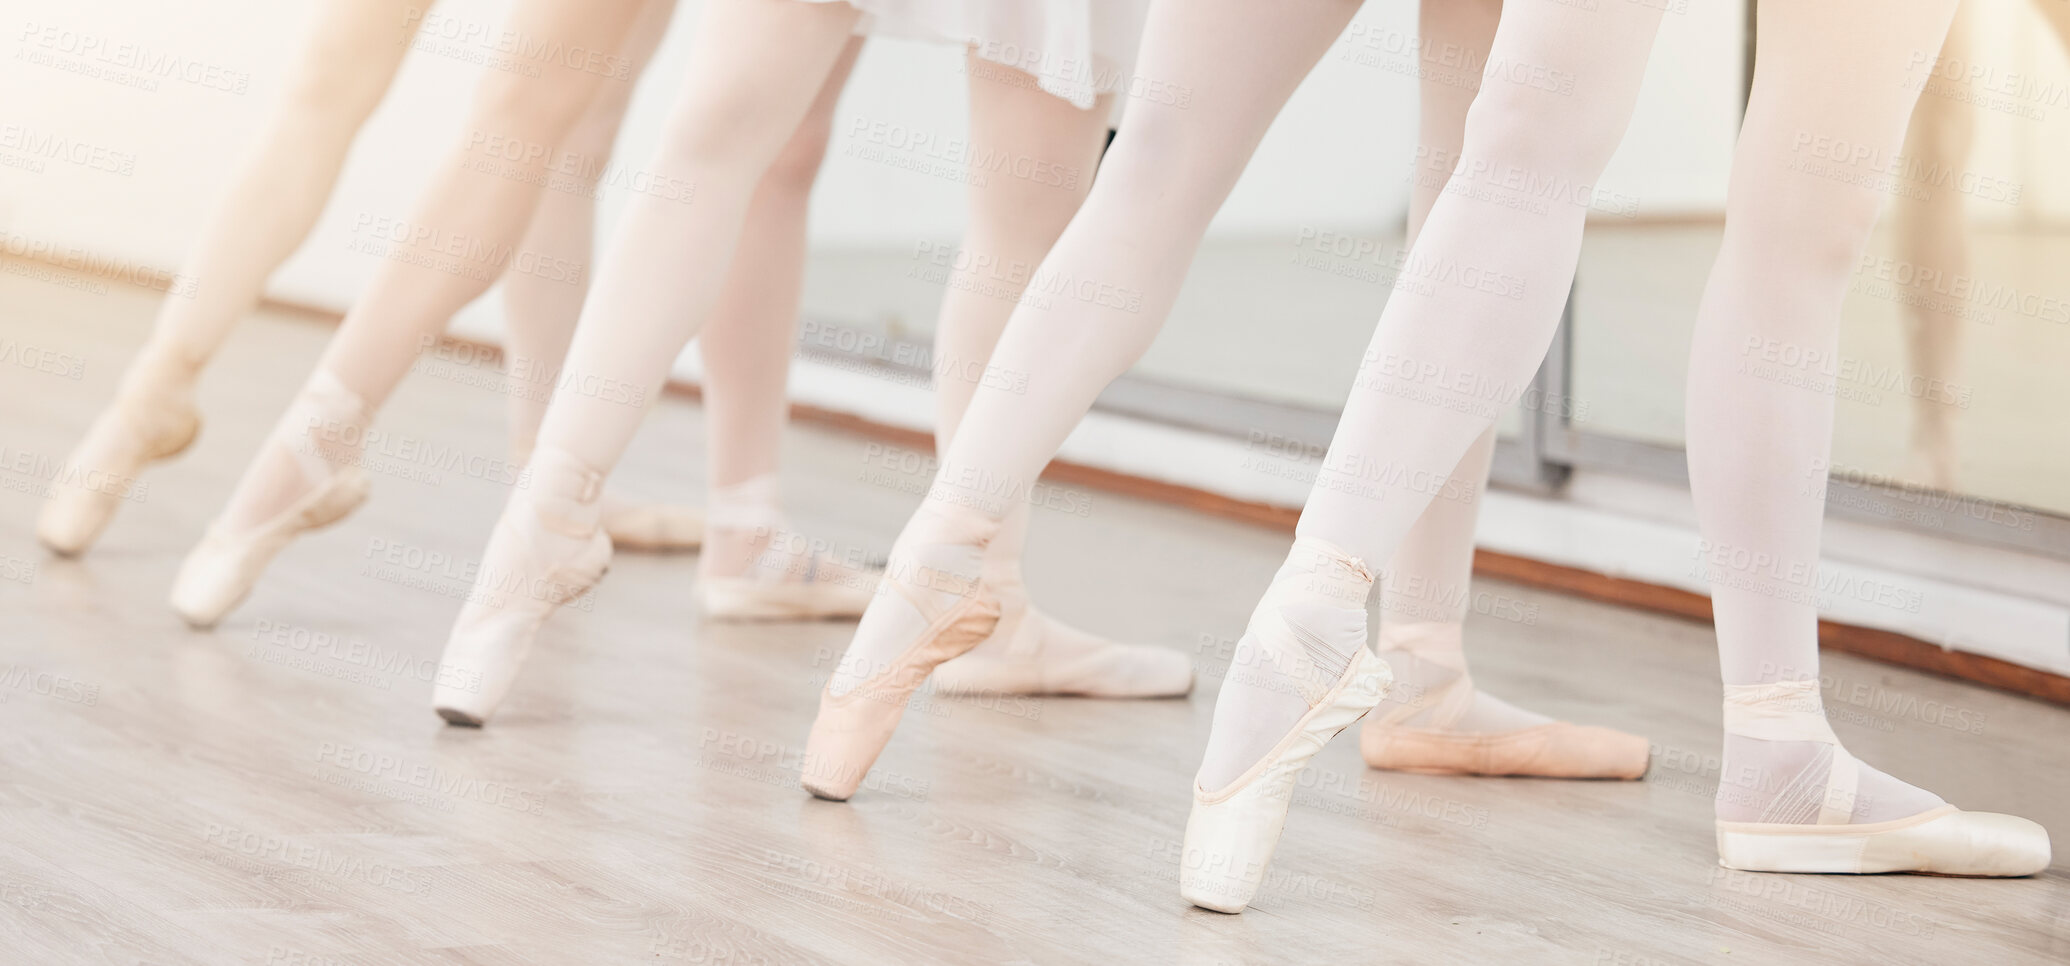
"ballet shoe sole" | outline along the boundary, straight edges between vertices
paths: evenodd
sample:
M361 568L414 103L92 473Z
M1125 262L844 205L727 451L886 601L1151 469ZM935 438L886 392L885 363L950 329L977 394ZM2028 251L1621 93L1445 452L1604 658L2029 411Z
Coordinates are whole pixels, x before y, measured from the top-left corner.
M480 729L485 725L485 719L455 708L438 707L434 709L436 714L449 726L463 727Z
M1949 805L1910 818L1858 826L1831 826L1717 822L1718 865L1738 871L1793 874L1919 874L1966 878L2016 878L2044 872L2053 857L2045 829L2026 819L1992 813L1964 812Z
M606 516L602 523L602 529L611 541L615 550L648 554L671 554L697 552L703 547L703 526L701 521L695 526L684 527L678 532L669 533L669 527L648 525L639 526L623 525L624 516ZM622 524L617 529L613 527L614 519ZM651 536L656 530L664 532L661 536Z
M792 591L787 588L737 588L714 585L708 579L702 587L699 595L704 616L709 620L743 622L785 622L857 620L870 599L867 595L858 600L835 606L813 601L809 592Z
M1506 777L1577 781L1636 781L1650 771L1650 750L1644 739L1605 728L1558 722L1507 732L1484 734L1459 734L1368 721L1360 733L1361 756L1368 766L1379 770L1447 777Z
M662 555L692 553L699 551L702 546L702 538L677 541L631 538L622 538L612 535L613 549L623 552Z
M1049 686L1038 683L1017 683L1002 687L966 679L960 680L955 676L943 679L938 671L934 680L936 693L946 697L980 697L993 694L1027 696L1081 698L1100 700L1134 700L1141 701L1183 699L1193 693L1197 683L1197 673L1189 671L1186 682L1177 689L1151 688L1136 690L1119 689L1106 691L1096 687Z

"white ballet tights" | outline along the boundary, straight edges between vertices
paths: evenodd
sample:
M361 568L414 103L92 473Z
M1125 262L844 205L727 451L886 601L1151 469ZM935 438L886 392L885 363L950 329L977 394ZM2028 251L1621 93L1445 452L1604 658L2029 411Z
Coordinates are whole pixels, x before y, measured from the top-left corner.
M1753 90L1735 154L1723 243L1698 312L1688 387L1688 456L1728 695L1768 682L1818 680L1817 566L1834 408L1833 381L1821 364L1799 366L1799 359L1837 359L1841 302L1877 215L1886 170L1899 150L1917 92L1906 83L1908 66L1919 51L1939 51L1957 0L1888 5L1868 0L1833 0L1823 3L1762 2ZM1766 740L1728 733L1717 801L1718 818L1737 821L1812 821L1818 809L1800 798L1821 794L1833 747L1825 742ZM1857 823L1912 816L1940 804L1940 798L1862 765L1852 814Z
M1381 447L1404 472L1381 475L1381 480L1443 478L1528 380L1550 338L1571 277L1586 200L1566 194L1532 199L1541 213L1521 214L1507 204L1506 181L1592 185L1624 128L1659 14L1644 4L1606 5L1593 12L1545 0L1519 0L1505 8L1490 62L1520 66L1490 78L1467 115L1467 170L1435 205L1409 258L1408 285L1389 302L1367 367L1299 529L1366 562L1388 559L1429 499L1426 486L1397 486L1385 502L1335 491L1346 479L1370 490ZM1192 92L1185 108L1138 97L1084 207L1038 271L1033 293L1017 308L992 363L1031 374L1024 394L981 385L922 511L967 507L997 519L1016 503L1103 387L1141 355L1168 311L1203 231L1281 104L1351 16L1353 4L1324 0L1261 9L1238 3L1153 5L1138 72ZM1225 684L1217 719L1202 777L1242 771L1251 732L1286 733L1293 704L1240 684ZM1362 609L1358 619L1306 627L1343 655L1366 643ZM1563 94L1528 86L1548 68L1573 78ZM1424 383L1396 378L1395 357L1410 358ZM860 631L855 645L894 653L902 642L876 642Z
M1356 9L1349 0L1309 0L1263 8L1220 0L1210 3L1158 3L1151 9L1136 73L1190 92L1186 104L1159 103L1166 98L1136 97L1082 207L1032 274L989 360L994 371L1013 375L1011 380L984 380L973 389L925 502L899 538L899 545L931 545L955 537L943 519L1007 521L1027 503L1029 486L1101 389L1142 354L1167 314L1206 225L1235 180L1271 118ZM866 613L848 652L860 665L878 666L907 649L918 627L904 601L882 594ZM982 557L985 547L974 543L965 549Z
M422 6L417 0L326 0L317 10L293 74L277 107L245 154L223 198L211 208L178 274L180 289L162 300L150 337L126 371L109 412L96 422L69 457L70 464L125 476L145 462L147 441L168 433L162 424L192 418L194 383L236 325L257 303L267 278L307 237L331 192L354 136L387 90L414 33ZM107 517L90 524L76 517L82 509L71 506L55 512L68 519L49 522L65 533L66 552L84 550ZM291 472L292 459L276 467Z
M746 211L757 186L805 117L846 50L857 12L845 4L800 3L795 0L713 0L702 10L680 95L665 126L660 146L644 169L695 188L691 203L642 195L632 199L605 254L540 434L541 445L560 448L606 474L616 465L651 400L661 392L671 363L712 313L742 233Z
M1471 445L1450 477L1460 484L1461 499L1434 500L1421 512L1380 577L1382 623L1375 648L1389 664L1395 680L1382 707L1405 704L1421 707L1400 723L1470 732L1509 731L1547 723L1548 717L1516 707L1479 689L1444 688L1465 674L1464 621L1470 594L1476 520L1498 437L1492 426ZM1459 51L1463 63L1487 64L1502 7L1500 0L1422 0L1417 28L1422 49ZM1419 156L1456 160L1464 147L1466 118L1476 90L1429 75L1420 82ZM1413 244L1446 184L1419 166L1413 173L1406 241ZM1454 696L1446 708L1424 698L1443 691Z
M302 243L320 215L356 133L385 93L406 51L422 6L421 0L328 0L320 5L281 102L244 157L221 203L211 209L178 277L192 282L192 297L166 297L137 365L186 379L188 387L234 327L256 304L268 275Z
M709 322L697 339L704 362L704 406L707 431L707 537L698 567L705 575L740 576L767 552L773 530L785 527L778 477L780 450L788 415L787 380L799 311L806 252L807 215L811 192L829 143L835 108L863 42L855 37L843 50L799 125L755 188L734 261L726 274Z
M1104 145L1112 100L1104 95L1087 111L1038 88L1034 76L981 59L974 52L966 54L970 97L970 136L973 155L1032 159L1047 163L1055 178L1013 177L999 171L967 184L967 228L948 278L935 334L933 363L937 453L947 453L979 384L988 381L1011 387L1028 375L996 363L993 355L1021 294L1086 197ZM1030 505L1023 501L1009 511L986 550L984 571L990 590L1002 600L1002 627L1019 618L1039 621L1035 634L994 634L978 651L1004 651L1018 644L1044 647L1054 661L1108 646L1112 643L1043 614L1029 614L1021 566L1030 519Z
M1297 528L1297 537L1330 541L1363 560L1390 560L1436 496L1444 500L1477 499L1486 466L1461 466L1462 457L1478 442L1484 445L1498 415L1521 394L1542 358L1569 291L1592 187L1623 134L1647 61L1660 13L1649 5L1624 4L1585 9L1546 0L1508 0L1501 10L1480 89L1467 111L1460 160L1420 229L1376 330ZM1247 689L1226 690L1219 701L1240 702L1253 713L1218 714L1201 772L1248 768L1242 737L1222 722L1283 735L1300 709L1269 706ZM1458 650L1448 647L1403 663L1402 694L1410 701L1454 675L1442 657ZM1459 506L1433 521L1432 545L1455 554L1469 553L1472 509ZM1470 560L1455 560L1442 580L1463 588ZM1503 708L1478 702L1491 731L1507 723ZM1362 625L1355 640L1347 636L1338 646L1365 644ZM1393 608L1406 611L1413 600L1401 593Z
M1903 307L1907 329L1907 364L1913 374L1945 384L1958 383L1962 360L1964 316L1959 303L1933 291L1931 279L1964 277L1969 273L1968 231L1963 193L1942 188L1901 192L1891 200L1897 257L1925 271L1915 272L1911 303ZM1932 92L1919 95L1906 132L1902 156L1929 170L1962 171L1967 165L1974 134L1973 80L1966 68L1956 78L1937 73L1932 76ZM1911 463L1906 472L1907 481L1951 492L1957 489L1956 408L1947 401L1923 393L1912 403ZM1973 63L1965 8L1959 8L1938 56L1951 62Z
M407 221L408 241L393 244L370 286L349 312L317 367L364 401L369 419L404 375L425 340L443 329L456 311L488 288L516 253L549 179L567 179L549 172L586 114L622 112L627 92L604 96L608 85L630 88L666 22L673 0L610 0L584 4L561 0L524 0L513 12L508 29L545 43L613 53L635 67L619 78L569 65L563 60L539 60L537 72L489 71L478 87L469 120ZM279 445L268 445L247 469L222 516L222 525L233 530L254 527L274 518L311 489L306 469ZM365 426L338 427L336 437L357 444ZM592 118L603 133L615 130L616 117ZM400 31L390 27L386 42L399 43Z

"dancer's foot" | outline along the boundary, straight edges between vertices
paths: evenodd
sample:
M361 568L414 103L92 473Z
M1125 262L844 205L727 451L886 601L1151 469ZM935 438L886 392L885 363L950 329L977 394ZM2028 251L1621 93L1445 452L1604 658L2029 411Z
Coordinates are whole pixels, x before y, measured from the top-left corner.
M1223 912L1242 912L1263 881L1302 770L1331 738L1376 706L1389 686L1388 665L1367 647L1365 602L1374 578L1364 562L1321 540L1300 538L1253 613L1217 702L1204 760L1195 782L1180 871L1180 894L1197 906Z
M330 525L355 510L365 499L371 484L359 461L368 417L362 400L325 370L318 370L283 416L240 484L229 505L183 562L171 589L170 606L191 625L200 629L213 626L245 599L270 561L298 535Z
M123 500L134 492L139 472L149 463L183 453L199 433L199 416L193 398L194 373L184 364L163 362L145 354L126 373L113 401L97 418L67 458L64 471L55 481L37 520L37 538L52 551L69 556L85 553L102 533Z
M1476 688L1465 666L1462 645L1463 625L1454 621L1384 625L1379 635L1379 652L1396 677L1389 699L1362 725L1360 742L1365 761L1374 768L1434 774L1512 776L1582 779L1636 779L1643 775L1649 762L1649 743L1642 737L1607 728L1561 722L1515 706Z
M1115 642L1067 624L1031 606L1016 561L1004 561L988 559L985 581L1000 601L1002 615L993 633L968 653L944 663L932 676L939 694L1068 695L1111 698L1150 698L1184 696L1193 688L1193 665L1183 654L1168 648Z
M532 644L547 618L562 604L577 599L595 585L608 567L613 545L600 526L602 474L560 449L540 448L531 459L531 487L514 494L492 533L476 582L457 619L442 657L433 698L433 709L450 724L479 727L486 722L505 699Z
M1873 873L1910 872L1965 876L2026 876L2044 870L2052 858L2047 832L2035 822L2009 815L1964 811L1858 761L1841 746L1826 720L1816 680L1725 687L1725 752L1716 803L1720 865L1737 870L1806 873Z
M706 524L705 516L698 507L663 503L628 503L607 493L603 499L601 525L617 552L664 553L698 550L703 543Z
M982 578L984 551L998 528L997 522L969 511L923 505L895 544L876 598L865 611L851 644L826 687L805 748L801 784L817 797L840 801L852 796L892 735L911 696L938 665L971 649L993 632L1000 615L999 603Z
M727 621L850 619L860 617L872 600L881 573L860 560L843 560L830 549L796 534L782 511L778 478L772 473L730 486L715 487L710 497L704 550L700 558L697 591L706 618Z

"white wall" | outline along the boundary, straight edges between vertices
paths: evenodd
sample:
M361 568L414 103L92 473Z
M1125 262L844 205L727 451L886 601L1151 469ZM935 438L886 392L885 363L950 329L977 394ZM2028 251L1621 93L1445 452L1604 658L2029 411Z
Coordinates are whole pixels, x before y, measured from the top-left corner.
M279 92L305 31L313 3L257 0L0 0L0 126L86 145L113 172L56 160L25 168L34 158L0 147L0 226L14 242L31 238L164 269L175 268L199 220ZM1339 42L1294 98L1214 226L1219 235L1284 234L1303 224L1371 229L1398 219L1407 197L1403 176L1414 131L1414 81L1404 72L1352 61L1352 44ZM812 235L815 245L906 247L921 238L954 237L960 221L961 195L954 183L922 184L905 172L843 155L848 130L859 120L890 120L957 137L965 126L959 52L905 41L879 41L867 49L842 106L834 148L815 199ZM1668 14L1638 117L1605 185L1638 199L1644 212L1714 211L1720 206L1737 98L1740 2L1694 2L1691 12ZM356 142L343 177L313 237L274 279L271 295L341 311L373 271L374 261L345 251L354 217L364 212L405 217L430 165L455 135L477 67L420 52L410 56L388 97ZM109 50L128 43L205 67L242 93L167 78L150 91L69 70L97 61L71 53L87 37ZM698 4L687 2L632 109L619 155L636 159L647 152L678 77ZM1375 1L1360 12L1353 30L1394 43L1414 35L1414 5L1403 0ZM496 24L509 6L496 0L440 0L438 15ZM492 302L469 311L470 331L494 322ZM622 199L612 194L601 209L606 232Z

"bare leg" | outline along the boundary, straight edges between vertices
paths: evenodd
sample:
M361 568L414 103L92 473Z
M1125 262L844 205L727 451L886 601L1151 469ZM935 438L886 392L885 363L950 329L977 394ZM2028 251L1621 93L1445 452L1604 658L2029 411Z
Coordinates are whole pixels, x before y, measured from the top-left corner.
M180 271L176 291L163 301L151 337L122 379L115 398L67 459L77 478L132 480L146 463L182 452L199 429L192 391L201 371L239 320L255 306L267 278L307 237L331 192L351 141L389 86L418 26L422 0L326 0L318 9L296 70L278 106L230 181L230 189L211 212ZM58 553L82 554L102 532L120 502L106 487L60 485L38 519L39 539Z

